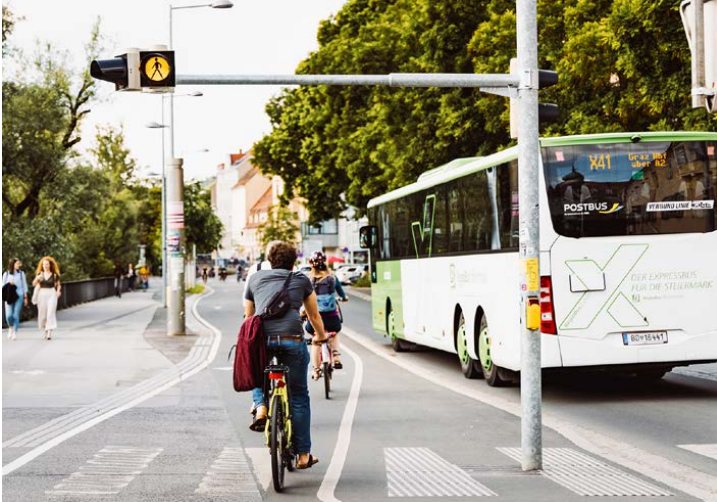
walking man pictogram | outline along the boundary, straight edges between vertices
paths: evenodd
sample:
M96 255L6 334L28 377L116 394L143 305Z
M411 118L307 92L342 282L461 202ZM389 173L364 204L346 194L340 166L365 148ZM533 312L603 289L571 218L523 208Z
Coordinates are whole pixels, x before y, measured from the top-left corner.
M151 77L149 77L153 80L155 80L155 76L158 72L161 80L165 78L162 73L161 71L162 65L159 61L157 57L155 57L154 60L153 68L154 70Z

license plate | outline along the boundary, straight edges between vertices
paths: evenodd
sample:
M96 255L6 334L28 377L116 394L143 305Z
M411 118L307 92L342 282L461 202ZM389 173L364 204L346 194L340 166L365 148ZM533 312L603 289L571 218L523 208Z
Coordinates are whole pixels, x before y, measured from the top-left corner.
M668 343L667 331L659 331L657 332L645 332L623 333L623 341L624 345L643 345L664 344Z

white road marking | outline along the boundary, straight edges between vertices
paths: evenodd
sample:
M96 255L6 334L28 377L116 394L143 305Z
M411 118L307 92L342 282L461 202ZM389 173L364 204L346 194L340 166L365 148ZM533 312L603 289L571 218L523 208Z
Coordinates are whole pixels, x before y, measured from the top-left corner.
M717 477L660 456L584 427L577 424L568 417L543 409L543 425L550 428L560 434L580 448L652 479L673 489L681 491L706 502L717 502ZM430 367L414 363L410 359L410 354L397 354L387 348L343 325L342 334L384 359L430 382L518 417L522 416L520 404L502 397L487 387L476 386L474 382L461 379L451 379Z
M682 448L704 456L708 457L712 459L717 460L717 444L688 444L686 445L678 445L679 448Z
M38 370L40 369L36 370L13 370L12 372L13 374L34 376L41 375L47 373L43 370Z
M543 448L543 475L571 491L582 496L673 496L670 492L650 484L607 464L571 448ZM496 448L520 464L522 456L520 448Z
M142 448L118 446L107 446L99 452L76 472L63 480L52 489L45 492L47 495L64 497L71 496L100 495L116 495L147 467L163 449L159 448Z
M386 465L389 497L457 497L480 496L496 496L494 492L472 478L463 470L444 459L428 448L384 448L384 452Z
M231 366L227 366L225 367L216 367L212 368L213 370L226 371L232 371L233 369L233 367Z
M354 363L354 377L342 418L334 450L328 467L317 494L317 498L323 502L341 502L333 495L340 478L346 460L351 439L351 433L363 377L363 364L359 355L344 345L341 349L351 357Z
M261 496L244 451L242 447L225 447L214 462L196 490L196 494L221 495L242 495L242 500L247 502L251 500L261 501Z
M246 448L245 451L251 461L253 467L253 471L257 478L262 488L267 491L272 480L270 450L266 447L261 447L259 448Z
M7 475L58 445L84 431L122 412L132 408L189 378L209 366L216 356L221 340L221 332L198 314L196 305L204 298L215 292L209 288L209 292L199 297L192 306L192 314L213 333L211 337L200 337L186 358L176 366L152 378L116 395L53 420L43 425L3 443L2 447L29 447L33 449L2 467L2 477Z

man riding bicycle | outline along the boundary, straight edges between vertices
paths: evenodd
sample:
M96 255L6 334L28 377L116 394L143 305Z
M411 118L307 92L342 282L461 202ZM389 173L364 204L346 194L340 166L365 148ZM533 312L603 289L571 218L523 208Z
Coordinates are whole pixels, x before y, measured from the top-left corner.
M263 311L272 299L283 287L290 275L286 288L288 292L290 308L282 318L264 320L263 327L269 350L281 348L283 361L289 369L290 406L292 411L293 437L294 450L297 455L296 468L301 469L309 468L319 460L311 455L310 423L311 419L310 403L307 380L308 375L309 353L303 338L303 331L299 309L303 305L309 318L316 328L315 342L325 341L326 336L318 309L316 295L308 278L300 272L292 272L297 256L297 251L292 245L284 242L278 242L271 247L268 256L271 268L267 269L262 267L253 274L247 283L244 304L247 317ZM262 432L266 426L267 416L267 406L262 388L255 388L252 393L256 414L250 429Z

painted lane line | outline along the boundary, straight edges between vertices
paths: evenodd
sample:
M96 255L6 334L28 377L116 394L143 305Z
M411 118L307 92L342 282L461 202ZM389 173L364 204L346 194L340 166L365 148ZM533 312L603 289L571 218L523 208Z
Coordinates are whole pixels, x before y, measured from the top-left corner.
M7 464L3 465L2 476L8 475L56 446L88 429L140 404L145 401L165 391L208 367L216 356L221 340L221 331L210 324L197 313L197 305L202 299L211 295L214 291L209 288L209 292L202 295L195 301L192 307L192 313L200 322L212 332L213 340L211 345L208 349L206 359L191 367L177 369L172 379L146 391L132 400L105 411L100 414L81 423L55 436Z
M717 502L717 477L649 452L574 423L569 416L543 409L543 425L555 431L583 450L650 478L673 489L681 491L706 502ZM520 404L502 397L487 387L471 385L458 378L452 380L430 366L414 363L411 354L396 354L390 347L381 345L344 325L342 334L382 358L429 382L511 414L517 417L521 416Z
M384 454L386 465L389 497L451 497L496 496L494 492L472 478L464 471L457 466L449 462L428 448L418 448L394 447L384 449Z
M323 502L341 502L335 497L334 493L344 467L351 439L352 428L356 412L360 390L363 378L363 363L359 355L342 343L342 350L351 357L355 365L353 381L344 411L332 457L317 494L317 498Z
M354 296L364 301L371 302L372 300L372 296L358 291L351 287L346 287L347 293L352 296Z
M61 497L76 496L101 495L107 496L116 495L132 481L137 475L141 474L158 455L162 452L163 448L142 448L118 446L107 446L98 453L77 471L63 480L52 489L45 492L48 496L57 496Z
M672 493L650 484L605 463L570 448L543 448L543 455L544 460L542 474L548 478L580 496L672 496ZM496 448L501 452L520 463L522 457L520 448Z
M678 447L707 457L712 459L717 460L717 444L688 444L686 445L677 445Z
M225 447L213 463L195 491L197 494L220 495L242 495L242 501L261 501L261 495L243 448L238 446L236 447Z

